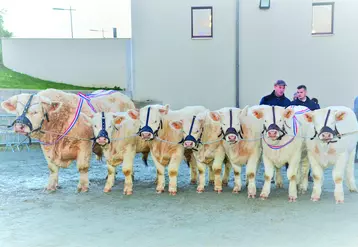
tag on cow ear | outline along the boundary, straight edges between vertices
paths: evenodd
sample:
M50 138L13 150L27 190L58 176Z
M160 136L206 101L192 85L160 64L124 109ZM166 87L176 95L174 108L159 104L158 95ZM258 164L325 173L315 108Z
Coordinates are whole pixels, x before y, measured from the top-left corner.
M344 120L347 114L345 111L338 111L335 115L336 121L340 121Z
M293 109L291 108L286 108L283 113L283 117L286 119L289 119L293 117L295 113Z
M220 114L217 112L213 111L209 113L210 118L214 121L216 122L220 121Z
M132 120L137 120L139 117L139 111L136 109L131 109L127 111L128 114L130 118L134 119Z
M123 124L121 123L125 120L125 116L115 116L114 119L114 124L117 125Z
M57 112L61 107L63 103L61 102L52 102L49 109L49 112Z
M173 129L178 130L182 129L183 125L183 120L179 120L181 121L172 121L169 123L170 125Z
M303 115L303 116L306 122L307 121L308 123L312 123L313 122L313 118L314 116L312 112L308 112Z
M254 109L252 112L253 116L257 118L258 119L262 119L264 116L264 112L262 108L258 109Z
M1 107L8 113L12 114L16 114L16 110L17 106L18 96L16 95L11 97L8 100L4 101L1 103Z

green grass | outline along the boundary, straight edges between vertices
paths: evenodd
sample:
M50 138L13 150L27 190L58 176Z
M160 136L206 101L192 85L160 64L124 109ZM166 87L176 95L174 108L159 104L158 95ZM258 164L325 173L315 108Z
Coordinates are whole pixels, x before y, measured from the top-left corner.
M5 67L2 62L1 41L0 43L0 88L13 89L28 89L41 90L51 88L62 90L96 90L100 89L111 90L111 89L118 90L123 90L119 87L110 88L104 87L105 88L87 87L75 86L70 84L60 83L43 80L36 78L20 73L15 72Z

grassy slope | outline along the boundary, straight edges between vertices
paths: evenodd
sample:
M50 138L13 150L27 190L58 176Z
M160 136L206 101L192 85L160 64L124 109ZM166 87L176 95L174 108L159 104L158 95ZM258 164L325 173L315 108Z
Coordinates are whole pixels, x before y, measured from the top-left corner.
M43 80L36 78L20 73L18 73L4 67L2 62L1 41L0 43L0 88L17 89L33 89L40 90L50 88L58 89L63 90L95 90L99 88L89 87L84 87L69 85L70 84L59 83ZM101 88L102 89L111 89L122 90L116 86L115 88Z

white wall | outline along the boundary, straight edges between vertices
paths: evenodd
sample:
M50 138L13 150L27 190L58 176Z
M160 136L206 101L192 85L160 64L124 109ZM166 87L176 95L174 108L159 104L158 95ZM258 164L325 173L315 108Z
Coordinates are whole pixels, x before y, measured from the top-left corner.
M330 105L342 105L353 107L353 102L358 93L358 34L357 30L358 16L358 0L335 0L334 35L319 36L315 37L311 36L312 6L312 0L272 0L270 10L259 10L258 5L259 1L247 0L239 0L239 13L240 43L239 47L240 81L240 107L249 104L258 104L262 96L271 93L274 82L278 79L283 79L288 83L287 96L291 99L296 87L301 84L305 84L308 88L309 97L317 97L322 107Z
M127 46L130 39L3 39L2 43L3 53L3 61L5 66L15 71L27 74L31 76L46 80L82 86L109 87L119 86L126 89L128 69L126 58Z
M175 109L189 105L203 105L211 109L215 109L227 106L235 106L236 93L235 78L235 57L236 37L235 32L236 0L227 0L223 1L213 0L174 0L170 1L164 0L132 0L132 27L134 82L134 99L139 100L153 99L168 103ZM207 6L213 6L213 40L191 40L191 6Z

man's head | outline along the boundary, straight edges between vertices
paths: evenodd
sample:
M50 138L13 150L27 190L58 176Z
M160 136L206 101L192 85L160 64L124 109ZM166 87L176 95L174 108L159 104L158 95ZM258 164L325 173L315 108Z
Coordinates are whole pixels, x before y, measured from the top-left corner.
M285 89L285 87L288 85L284 82L286 81L280 80L278 80L274 85L274 89L275 93L277 96L281 96L284 95Z
M305 85L299 85L297 88L297 98L300 100L304 100L306 97L307 93L307 89Z

